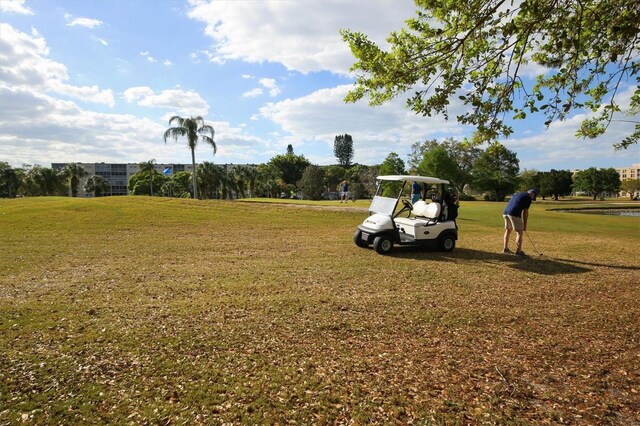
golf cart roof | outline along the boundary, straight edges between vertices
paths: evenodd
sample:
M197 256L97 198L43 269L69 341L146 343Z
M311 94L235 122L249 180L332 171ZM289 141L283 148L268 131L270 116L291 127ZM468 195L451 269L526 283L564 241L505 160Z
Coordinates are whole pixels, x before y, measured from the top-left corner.
M415 175L385 175L376 177L378 180L391 181L414 181L419 183L438 184L449 184L449 181L436 178L432 177L421 176Z

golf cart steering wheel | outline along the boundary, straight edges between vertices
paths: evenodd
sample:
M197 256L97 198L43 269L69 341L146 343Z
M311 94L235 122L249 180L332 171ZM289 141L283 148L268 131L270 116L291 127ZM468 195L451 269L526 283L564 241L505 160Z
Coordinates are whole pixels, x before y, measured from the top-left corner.
M409 200L405 199L403 199L402 202L405 208L410 209L408 210L413 210L413 206L411 202Z

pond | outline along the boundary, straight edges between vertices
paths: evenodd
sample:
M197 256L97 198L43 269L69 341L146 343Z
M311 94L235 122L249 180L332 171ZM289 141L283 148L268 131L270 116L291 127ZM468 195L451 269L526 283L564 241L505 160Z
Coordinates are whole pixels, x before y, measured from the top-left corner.
M640 209L585 209L581 210L563 210L566 212L575 213L590 214L610 216L640 217Z

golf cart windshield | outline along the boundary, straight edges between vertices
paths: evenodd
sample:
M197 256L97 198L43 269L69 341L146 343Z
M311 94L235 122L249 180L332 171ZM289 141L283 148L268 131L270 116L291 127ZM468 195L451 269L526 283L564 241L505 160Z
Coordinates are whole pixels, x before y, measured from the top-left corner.
M393 198L375 195L369 208L370 212L383 214L391 216L394 212L396 206L397 200L396 198Z

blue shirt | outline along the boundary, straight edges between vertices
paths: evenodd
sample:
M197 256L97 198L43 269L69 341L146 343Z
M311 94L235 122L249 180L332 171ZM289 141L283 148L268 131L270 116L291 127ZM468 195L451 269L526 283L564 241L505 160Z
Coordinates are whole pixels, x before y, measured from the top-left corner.
M528 210L532 202L531 197L528 192L521 192L514 195L510 200L503 212L503 214L517 217L521 217L523 210Z
M420 194L422 189L420 185L416 182L412 184L412 194Z

